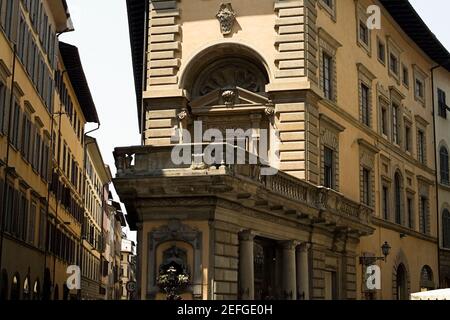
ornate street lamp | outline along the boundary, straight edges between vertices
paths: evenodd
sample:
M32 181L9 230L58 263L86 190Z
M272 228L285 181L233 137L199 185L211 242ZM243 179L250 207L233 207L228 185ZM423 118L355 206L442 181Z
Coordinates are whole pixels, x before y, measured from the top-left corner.
M375 264L376 261L387 261L387 257L390 253L391 247L386 240L381 247L383 257L379 257L363 256L360 257L360 264L367 266L369 266Z

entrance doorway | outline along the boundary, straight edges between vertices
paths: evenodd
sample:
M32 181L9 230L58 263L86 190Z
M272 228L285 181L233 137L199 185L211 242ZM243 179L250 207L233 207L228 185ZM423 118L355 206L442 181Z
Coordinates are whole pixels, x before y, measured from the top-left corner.
M276 286L277 280L276 263L277 265L277 245L276 241L262 238L255 238L254 247L254 263L255 295L255 300L274 300L278 299L278 291Z

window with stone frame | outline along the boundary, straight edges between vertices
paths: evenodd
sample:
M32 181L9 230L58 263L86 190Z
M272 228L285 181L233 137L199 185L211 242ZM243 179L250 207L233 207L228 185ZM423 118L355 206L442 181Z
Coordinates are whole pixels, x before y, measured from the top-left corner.
M419 201L418 205L419 211L419 231L424 234L430 234L431 229L430 222L430 204L429 189L430 187L429 182L421 181L419 179L419 195L418 199Z
M446 92L438 88L438 115L443 118L446 119L447 117L447 109L446 96ZM1 104L1 100L0 102Z
M379 110L378 114L379 116L378 125L379 129L378 130L379 134L388 140L391 140L390 127L391 123L390 118L390 100L388 92L384 92L383 88L380 87L380 85L377 85L378 108Z
M425 143L426 145L425 138L425 133L423 130L419 129L417 133L417 145L418 143L417 152L418 161L423 164L427 163L426 162L426 154Z
M386 44L381 39L377 37L377 53L378 61L384 65L386 64Z
M368 17L366 8L361 5L362 4L357 3L356 8L356 15L357 27L356 25L357 30L356 35L357 33L357 44L366 51L369 56L371 55L371 38L372 34L370 30L367 25Z
M395 222L396 224L403 225L404 221L404 215L403 204L404 194L403 189L404 191L404 186L403 177L399 171L397 171L394 176L394 202Z
M359 100L359 104L360 122L369 127L372 127L372 113L373 115L372 106L372 83L375 77L362 63L357 64L358 72L358 80Z
M425 106L426 98L426 84L427 76L425 72L420 69L417 65L413 65L414 77L414 94L415 100L419 102L424 106Z
M392 140L394 144L399 145L400 145L400 134L401 130L400 115L400 107L397 103L393 103L392 106Z
M404 64L402 64L402 84L407 88L409 88L410 79L409 78L409 71L408 67Z
M415 197L413 193L409 192L407 192L406 205L407 223L407 227L410 229L414 230L415 229L415 225L414 202L415 204L414 197Z
M330 17L333 21L336 21L336 0L319 0L318 3L320 8L322 8Z
M375 203L374 194L375 196L375 175L374 171L375 165L375 155L380 151L363 139L359 139L358 142L359 146L360 166L360 201L367 206L373 207Z
M440 176L440 180L441 184L448 185L446 186L450 185L450 174L449 165L450 167L449 158L449 154L448 150L445 146L441 146L440 150L439 151L439 160Z
M401 65L400 60L400 56L402 52L402 51L398 45L393 41L391 37L388 37L388 72L390 76L392 76L400 85L400 67Z
M324 98L337 103L337 85L336 62L336 53L338 48L342 45L338 42L322 28L318 28L319 42L319 70L320 78L319 84L324 96Z
M411 121L405 119L404 121L405 135L404 139L405 141L405 151L411 154L412 154L412 125Z
M320 116L320 154L321 162L320 160L321 175L320 184L325 187L339 191L339 135L344 129L342 126L336 123L331 119L322 114Z
M382 213L383 216L382 217L384 220L389 221L390 219L390 195L389 186L387 182L383 182L382 187L381 199Z

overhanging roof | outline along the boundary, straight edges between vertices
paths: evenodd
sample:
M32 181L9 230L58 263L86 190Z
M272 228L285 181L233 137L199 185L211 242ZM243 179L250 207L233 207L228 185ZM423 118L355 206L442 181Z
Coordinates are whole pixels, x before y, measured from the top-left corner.
M131 46L134 77L138 112L138 117L141 118L141 109L143 90L144 53L144 50L146 34L145 28L146 26L145 22L147 10L148 10L147 3L150 1L140 0L127 0L127 6L130 40ZM141 124L139 120L139 127Z
M379 0L382 4L406 34L435 62L450 71L450 55L448 51L435 35L428 27L413 7L408 0Z
M99 123L99 120L97 112L87 81L82 65L79 53L78 48L72 45L63 42L59 42L59 49L68 75L84 115L87 122Z

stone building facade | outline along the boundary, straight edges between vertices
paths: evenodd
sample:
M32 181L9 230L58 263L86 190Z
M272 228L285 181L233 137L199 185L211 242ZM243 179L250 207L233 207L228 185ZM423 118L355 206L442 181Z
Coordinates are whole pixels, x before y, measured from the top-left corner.
M434 135L430 69L449 54L440 44L440 56L428 48L425 41L406 28L408 18L431 35L407 1L396 7L385 1L260 0L238 1L176 1L162 0L145 2L128 0L128 9L142 145L115 149L117 172L114 184L127 209L130 227L138 231L138 294L141 299L159 299L158 275L167 266L175 266L190 276L190 286L182 296L187 299L405 299L409 292L437 286L438 277ZM381 267L381 290L371 290L365 286L365 271L369 261ZM382 29L367 28L368 7L375 4L379 7ZM245 137L226 136L227 130L246 130ZM240 154L245 161L236 163L231 155ZM391 247L384 257L381 248L385 243ZM423 270L428 272L427 282L422 281ZM216 141L214 153L207 142ZM173 154L184 154L184 162Z
M66 284L68 266L79 264L84 204L83 181L82 177L85 150L84 145L84 128L86 123L99 123L98 117L84 73L78 49L72 45L58 41L57 35L73 29L66 1L26 1L6 0L0 2L0 245L0 299L25 300L53 300L78 298L79 290L68 290Z
M450 183L449 172L450 162L449 158L450 146L450 126L449 115L450 79L450 72L444 68L440 67L433 71L434 86L435 88L434 106L436 137L435 139L436 143L437 175L438 197L438 218L440 241L440 254L439 258L440 270L440 283L442 288L450 288Z

